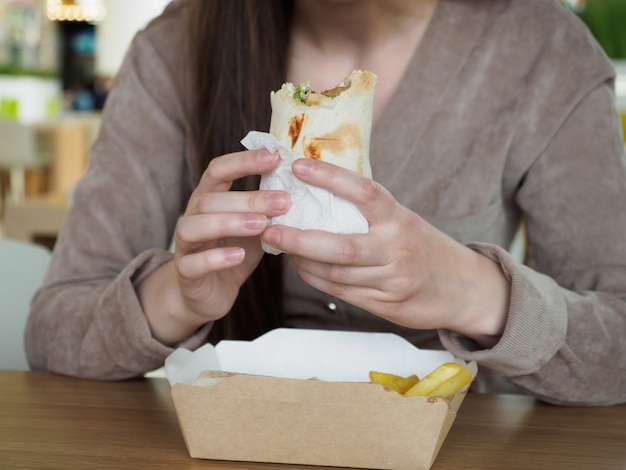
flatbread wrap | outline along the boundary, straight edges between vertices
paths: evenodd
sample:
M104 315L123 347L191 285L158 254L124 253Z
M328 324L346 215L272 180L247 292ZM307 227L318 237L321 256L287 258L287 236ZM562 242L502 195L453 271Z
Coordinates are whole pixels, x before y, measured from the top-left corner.
M367 71L355 70L333 89L317 93L311 90L308 82L297 87L290 83L286 83L276 92L272 92L270 96L272 108L270 131L282 146L290 150L296 158L312 158L328 162L360 173L368 177L372 177L369 155L374 93L377 79L373 73Z
M306 184L294 177L291 171L291 164L297 158L310 158L325 161L359 173L371 179L372 173L369 157L376 75L368 71L355 70L334 88L317 93L306 83L297 86L287 82L278 90L270 94L272 113L269 134L252 131L241 142L248 149L266 148L272 152L278 151L281 157L280 165L273 171L261 177L260 190L285 190L291 195L291 206L287 213L269 220L267 225L282 224L306 230L310 229L323 230L339 234L366 233L369 229L369 224L354 204L323 189ZM264 244L265 252L276 254L281 252Z

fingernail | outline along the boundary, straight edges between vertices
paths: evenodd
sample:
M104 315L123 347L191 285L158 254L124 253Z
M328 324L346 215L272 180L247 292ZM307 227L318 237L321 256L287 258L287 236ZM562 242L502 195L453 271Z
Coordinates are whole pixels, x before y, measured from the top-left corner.
M224 251L224 258L229 264L233 264L238 263L244 258L245 252L243 248L237 247L233 247L231 248L226 248Z
M257 158L259 162L264 163L270 162L275 160L277 155L266 150L262 150L257 153Z
M267 220L265 216L261 215L253 214L249 214L244 217L244 226L246 229L256 231L261 230L266 226Z
M281 231L276 226L272 226L267 229L264 233L264 237L267 243L271 245L276 246L280 243L281 237Z
M310 174L313 170L315 163L314 161L308 158L300 158L294 162L292 167L295 172L302 175L306 175Z
M268 203L271 209L276 210L283 210L288 208L290 204L290 200L289 196L285 193L281 192L276 192L269 195Z

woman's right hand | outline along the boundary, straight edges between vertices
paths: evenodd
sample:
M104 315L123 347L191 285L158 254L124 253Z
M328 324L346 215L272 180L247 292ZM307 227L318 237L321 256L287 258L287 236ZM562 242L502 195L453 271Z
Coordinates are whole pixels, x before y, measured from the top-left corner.
M186 338L200 326L210 321L219 319L228 313L238 294L240 287L256 267L263 255L259 235L265 230L267 218L285 213L291 202L287 193L280 191L230 191L233 181L246 176L267 173L277 166L280 157L265 150L236 152L213 159L190 198L184 214L179 220L175 233L175 253L174 260L157 269L138 286L138 294L154 337L167 344L173 344Z

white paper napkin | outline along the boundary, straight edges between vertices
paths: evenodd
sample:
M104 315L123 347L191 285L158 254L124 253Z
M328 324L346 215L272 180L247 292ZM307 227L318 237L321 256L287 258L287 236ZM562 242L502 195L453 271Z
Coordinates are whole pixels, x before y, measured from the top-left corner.
M290 151L281 146L277 140L272 134L251 130L241 142L248 150L256 150L264 148L271 152L278 152L280 156L280 162L277 168L271 172L261 176L260 189L265 190L283 190L289 193L291 197L291 207L286 214L272 218L268 221L268 225L280 224L306 230L311 229L322 230L338 234L361 233L367 233L370 225L354 204L324 189L306 184L293 175L291 169L294 157ZM269 254L278 254L282 252L263 243L263 249Z
M206 344L192 352L185 349L176 349L165 361L165 370L172 386L177 383L191 384L202 371L218 371L289 378L308 379L314 377L327 381L346 381L369 382L369 371L376 370L403 376L415 374L422 378L444 362L457 362L470 368L473 376L477 375L477 367L474 362L468 363L456 358L449 351L419 349L400 336L390 333L380 333L287 328L279 328L268 332L252 341L223 340L216 345Z

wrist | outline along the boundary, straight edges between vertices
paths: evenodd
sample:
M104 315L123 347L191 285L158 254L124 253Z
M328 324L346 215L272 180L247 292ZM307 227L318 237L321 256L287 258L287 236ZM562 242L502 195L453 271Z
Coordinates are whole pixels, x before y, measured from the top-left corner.
M473 281L472 286L457 318L458 322L451 329L474 340L486 349L495 345L503 333L508 315L511 285L509 280L505 275L501 267L497 262L482 254L472 250L473 256L473 262L468 265Z
M136 288L138 298L149 325L153 337L162 343L168 345L174 345L187 338L208 321L206 317L188 312L179 287L173 260L158 268L140 283Z

